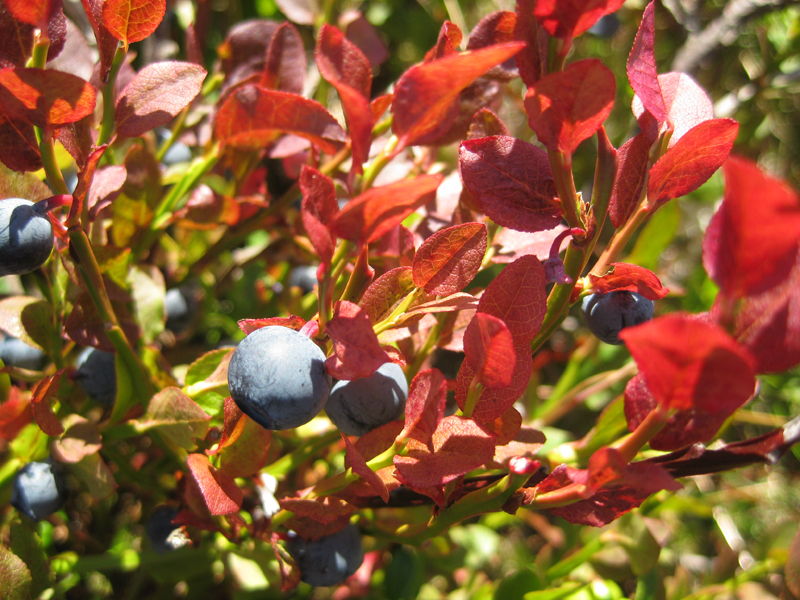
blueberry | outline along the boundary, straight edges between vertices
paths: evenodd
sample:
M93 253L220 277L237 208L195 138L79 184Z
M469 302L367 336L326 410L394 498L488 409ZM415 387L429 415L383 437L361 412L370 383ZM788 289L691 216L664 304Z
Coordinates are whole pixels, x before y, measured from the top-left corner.
M617 334L624 328L644 323L652 318L654 310L654 302L634 292L626 291L616 291L603 294L594 294L584 298L582 305L585 321L590 331L601 340L609 344L617 345L622 343Z
M116 400L117 387L115 363L115 354L92 348L87 348L79 355L76 365L78 369L74 378L89 397L96 402L104 406L112 406Z
M279 326L268 326L256 330L247 336L235 349L229 365L228 380L231 396L242 411L268 430L290 429L307 423L321 411L330 393L331 379L325 367L325 354L306 336L291 329Z
M289 276L289 285L293 287L298 287L305 293L312 292L317 282L317 266L298 266L293 268Z
M329 586L339 584L356 572L363 562L363 552L360 533L354 525L348 524L344 529L338 532L313 541L305 540L297 536L291 537L287 544L287 550L297 563L301 573L300 580L313 586Z
M18 471L13 480L12 497L11 504L18 510L33 520L38 521L57 511L64 505L67 494L67 488L62 474L59 468L55 463L47 462L30 462Z
M53 227L43 208L27 200L16 198L9 198L0 201L0 276L29 273L41 267L47 260L51 253L54 243Z
M146 534L153 548L157 553L162 554L175 550L188 545L189 539L181 526L172 523L179 511L177 507L166 505L162 505L155 508L148 521L145 527Z
M44 352L40 349L29 345L17 338L11 337L5 337L0 343L0 358L6 366L32 370L41 370L46 363L46 358Z
M192 158L192 154L190 148L182 142L176 141L168 148L162 159L163 164L166 166L170 166L175 164L191 162Z
M180 288L174 288L167 291L164 300L164 310L166 317L165 328L174 332L179 332L187 328L191 321L196 310L196 302L189 289Z
M399 418L403 413L408 394L408 383L400 366L388 361L370 376L354 380L342 380L336 383L332 389L325 410L331 421L346 435L360 436L384 424Z

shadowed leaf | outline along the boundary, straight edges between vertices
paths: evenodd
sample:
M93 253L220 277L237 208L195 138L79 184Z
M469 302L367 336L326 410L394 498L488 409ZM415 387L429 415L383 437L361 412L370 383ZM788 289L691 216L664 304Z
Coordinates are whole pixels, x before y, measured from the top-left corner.
M382 349L366 312L356 305L347 301L340 301L335 306L333 316L325 325L325 331L333 341L334 355L325 360L329 374L339 379L351 380L372 375L381 365L390 360L386 352Z
M292 23L285 22L279 26L270 40L267 50L264 70L261 80L261 85L266 88L279 90L302 95L307 70L305 49L299 33Z
M52 398L58 391L61 379L65 370L61 369L52 375L45 378L34 388L31 403L32 412L34 421L37 423L44 433L51 436L59 436L64 432L64 428L52 410L50 403Z
M349 465L353 472L359 475L385 502L389 502L389 493L385 483L376 472L371 470L358 450L352 443L347 436L342 433L341 435L346 447L346 457Z
M615 228L621 227L633 213L640 198L645 185L651 143L645 134L641 133L625 142L619 149L617 153L617 169L608 210L610 219Z
M511 384L516 364L516 357L513 340L510 332L503 321L486 313L478 312L466 330L464 336L464 347L466 358L482 385L490 389L502 389L507 387Z
M89 83L71 74L58 71L33 68L0 69L0 103L7 117L22 120L41 128L53 127L78 121L94 112L96 97L95 90Z
M337 202L334 182L328 177L312 167L304 165L301 170L299 184L302 193L301 218L308 237L323 262L327 263L331 261L335 248L336 241L330 230L330 226L339 210Z
M444 415L447 390L447 383L439 369L428 369L417 374L410 384L408 397L405 408L405 422L403 434L427 446L433 452L432 437Z

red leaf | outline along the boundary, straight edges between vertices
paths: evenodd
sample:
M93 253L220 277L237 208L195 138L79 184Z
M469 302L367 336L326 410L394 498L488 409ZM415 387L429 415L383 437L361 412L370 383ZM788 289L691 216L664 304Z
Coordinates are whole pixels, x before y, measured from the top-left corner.
M508 136L509 132L507 128L498 115L497 115L489 109L484 107L474 114L468 130L467 139L471 140L476 139L494 136Z
M323 263L331 263L336 241L329 228L339 210L336 198L335 185L331 179L312 167L304 165L301 170L299 184L302 195L301 216L303 224L310 241L319 255Z
M8 397L0 406L0 439L13 440L24 426L31 422L32 416L32 411L30 407L30 400L20 392L19 388L12 386L9 390Z
M216 448L207 450L205 454L212 456L216 454L226 446L236 441L241 434L243 428L238 426L244 414L232 398L233 397L226 397L223 408L224 413L223 430L220 439Z
M258 329L268 326L283 326L298 331L306 324L305 320L298 316L291 315L288 317L271 317L255 319L244 319L237 322L238 327L247 335Z
M632 214L641 197L646 179L651 142L643 132L626 141L619 149L617 153L617 169L608 210L610 219L615 228L621 227Z
M266 429L244 414L237 420L233 431L223 445L223 440L220 441L218 452L220 456L219 464L220 470L226 475L232 477L245 477L255 474L263 468L267 461L272 432ZM228 404L226 399L226 425L227 427Z
M603 16L614 12L622 6L624 0L537 0L534 10L534 14L540 23L551 36L562 38L568 38L575 37L586 31Z
M360 244L368 244L376 240L400 223L415 210L429 201L429 195L435 191L443 179L442 175L422 175L412 179L408 179L384 186L372 188L348 202L332 222L331 229L339 238L355 241Z
M517 15L513 12L507 11L496 11L481 19L470 32L467 50L475 50L496 44L510 42L515 39L514 34L517 19ZM517 77L518 71L513 57L508 59L503 63L491 69L485 76L507 81Z
M503 321L486 313L478 312L466 330L464 336L464 348L467 360L474 371L479 382L488 389L500 389L507 388L511 384L516 365L516 357L512 335Z
M415 286L412 273L412 268L404 266L388 271L373 281L364 294L361 301L360 305L369 317L372 323L376 323L386 316L399 300L409 293Z
M653 450L665 451L675 450L697 443L707 442L713 438L726 421L738 407L730 406L714 414L693 408L677 411L670 416L664 426L648 443ZM642 374L638 373L626 384L624 399L624 410L628 427L632 432L641 424L651 411L657 407L658 402L649 390Z
M512 407L492 422L481 423L482 428L491 434L496 436L495 443L497 447L506 445L513 441L520 431L522 422L522 416L516 409Z
M486 433L471 419L455 416L443 418L432 437L434 451L430 452L425 445L409 440L407 447L407 454L403 456L398 455L394 457L394 464L400 478L403 482L416 487L429 487L442 485L474 469L491 460L494 450L494 436Z
M632 88L641 101L647 111L659 122L665 122L668 117L667 111L659 84L654 52L655 34L654 2L651 1L646 7L632 48L627 63L627 75Z
M346 139L346 135L334 117L318 103L295 94L262 88L257 85L246 85L239 88L225 99L216 116L214 132L217 138L225 144L246 149L259 149L275 140L282 133L291 133L307 139L328 154L334 154L343 144Z
M525 45L519 41L448 56L412 67L399 79L395 87L392 111L394 116L392 126L399 140L397 150L416 143L425 138L434 139L448 130L457 112L453 110L460 92L491 68L503 62L518 52Z
M340 97L351 140L353 161L357 172L361 172L361 166L368 158L372 137L372 117L370 107L370 98L372 78L370 63L357 46L345 38L342 32L326 23L320 31L315 55L316 63L322 77L334 86Z
M382 349L366 312L356 305L347 301L340 301L335 304L333 316L325 325L325 332L332 338L335 356L328 357L326 364L329 373L339 379L351 380L370 376L383 364L390 360L386 352Z
M50 403L51 398L58 392L61 378L64 373L65 369L60 369L53 374L40 381L34 389L31 404L33 419L44 433L51 436L59 436L64 432L64 428L52 410Z
M389 493L385 483L376 472L371 470L358 450L352 443L346 435L340 434L345 443L346 449L346 458L349 465L353 472L359 475L364 481L370 485L374 490L385 502L389 502Z
M359 453L365 461L371 460L386 451L393 445L403 429L403 422L399 420L395 420L390 422L370 431L363 435L356 441L355 446ZM352 467L346 458L345 465L348 468Z
M94 220L97 216L98 212L113 202L120 194L127 178L127 168L123 165L112 165L114 166L103 167L97 170L94 175L87 199L87 205L89 209L90 220Z
M724 166L725 192L723 202L708 226L703 245L703 263L709 275L720 287L723 295L732 300L762 292L784 280L795 262L800 238L800 196L784 182L766 175L754 164L741 158L731 157Z
M727 159L739 129L738 123L731 119L714 119L700 123L690 130L652 166L649 172L648 191L648 199L651 204L660 204L670 199L682 196L700 187Z
M671 72L657 76L665 108L668 114L667 121L673 130L669 143L670 148L692 128L701 123L714 118L713 103L706 93L690 76L683 73ZM638 96L633 96L632 109L642 130L652 144L658 136L660 127L663 123L658 121L647 111Z
M7 116L1 104L0 107L0 160L11 170L20 172L27 171L34 171L42 168L42 164L37 141L35 135L33 125Z
M754 361L750 354L722 329L716 325L685 314L674 313L637 326L625 328L620 335L637 363L654 397L668 409L686 410L691 408L713 414L731 407L737 408L746 402L754 392L755 382L753 369Z
M590 274L590 278L594 292L604 294L613 291L628 291L635 292L651 300L658 300L664 298L669 290L663 287L657 276L646 268L624 263L612 263L611 266L613 270L609 273L600 277Z
M447 391L447 383L439 369L429 369L420 372L415 376L410 385L408 397L405 408L405 423L402 435L409 437L427 446L433 452L432 437L444 415Z
M73 193L73 202L68 215L68 222L77 223L83 212L83 207L85 203L89 201L88 196L99 162L108 146L103 145L93 149L87 157L82 169L78 172L78 181L75 189Z
M301 517L306 517L325 525L332 523L343 516L351 515L356 509L356 507L336 497L330 496L312 499L298 498L286 498L279 500L279 503L284 510L290 511Z
M791 272L781 283L759 295L750 294L741 303L735 317L733 335L738 342L750 351L757 361L756 372L761 373L781 372L800 364L800 296L797 292L800 288L800 259L798 259Z
M534 256L523 256L507 266L501 272L490 284L481 297L478 307L478 312L483 312L503 320L511 332L516 344L523 342L530 342L537 334L543 321L546 310L546 284L544 270L539 260Z
M104 0L81 0L86 14L91 25L95 36L100 57L99 70L100 81L104 84L107 80L108 76L118 44L118 40L110 33L104 21L103 14Z
M7 116L25 121L41 128L49 128L78 121L94 111L96 96L94 88L87 82L71 74L58 71L32 68L14 68L0 70L0 102Z
M463 141L459 150L459 170L465 186L475 199L482 211L498 224L516 230L533 232L554 228L561 220L563 210L556 198L557 194L546 151L526 142L507 136L496 136L487 138Z
M302 39L295 26L288 22L284 22L279 26L270 40L267 50L264 70L261 80L261 85L268 89L275 89L296 94L302 94L307 70L305 50Z
M426 53L423 62L428 63L441 58L455 54L463 39L463 34L459 27L449 20L445 20L440 28L436 45Z
M417 250L413 265L413 277L416 287L424 289L427 293L441 296L452 294L461 290L472 280L479 270L486 251L488 238L486 225L479 223L466 223L442 229L428 238Z
M146 38L156 30L165 15L166 7L166 0L105 0L102 9L102 19L109 32L127 47L130 43L140 41Z
M509 461L513 458L517 457L530 458L535 458L538 454L546 440L542 432L527 426L519 427L519 430L513 440L504 445L499 445L501 439L497 439L494 457L491 462L486 464L487 468L495 468L504 469L509 468ZM503 417L505 426L505 415Z
M528 89L525 100L525 106L530 127L535 131L541 143L551 151L571 154L581 142L594 135L608 116L613 106L616 85L613 73L600 60L586 59L569 64L563 71L550 74L541 79Z
M51 17L53 12L60 11L62 4L60 0L40 0L36 2L32 2L29 0L3 0L6 7L16 19L24 23L32 25L36 27L42 28Z
M201 67L191 63L172 61L162 61L145 66L128 84L117 98L115 117L117 125L117 134L121 137L137 137L153 129L167 124L195 98L200 91L207 72Z
M533 15L536 0L516 0L516 14L517 18L514 30L514 38L526 42L526 46L515 56L515 61L518 67L519 74L526 87L533 85L541 78L546 71L546 66L543 59L547 56L547 36Z
M241 506L243 499L243 494L233 478L219 471L212 466L204 454L190 454L187 458L187 463L193 480L197 483L207 507L212 515L225 515L237 512Z

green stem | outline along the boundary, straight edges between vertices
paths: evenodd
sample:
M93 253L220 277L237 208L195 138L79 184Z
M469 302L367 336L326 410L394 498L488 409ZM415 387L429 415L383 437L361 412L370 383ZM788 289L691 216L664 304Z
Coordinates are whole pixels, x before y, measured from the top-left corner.
M469 418L473 413L483 390L483 386L475 375L470 383L468 390L464 408L462 412L463 416Z
M574 181L572 170L572 160L571 155L552 151L548 151L550 162L556 188L562 207L564 211L564 215L569 227L585 229L586 225L581 222L579 201Z
M365 168L361 183L360 193L367 191L373 184L376 177L382 170L395 156L395 150L399 141L397 137L393 135L389 140L386 145L369 165Z
M407 310L418 298L423 292L421 288L416 288L406 296L403 300L392 312L386 319L376 324L373 328L377 335L393 327L399 317L403 315Z
M646 418L642 421L633 433L622 440L615 448L626 462L631 462L639 451L661 430L666 423L669 416L669 411L660 404L650 412Z
M599 276L606 274L610 264L616 261L621 254L633 235L649 216L651 211L643 205L639 208L626 222L620 229L616 231L610 242L592 269L592 274Z
M310 440L305 444L297 448L290 453L283 456L264 469L265 472L274 477L279 478L293 471L300 465L311 457L316 455L324 448L334 443L341 438L338 431L332 431L314 440Z
M57 161L55 154L55 147L51 129L46 129L37 131L37 136L39 139L39 148L44 170L48 179L56 193L61 194L70 194Z
M108 296L99 266L97 262L86 234L80 226L69 227L70 248L76 258L76 265L91 298L105 327L105 332L124 362L131 376L135 394L142 405L146 405L152 395L149 375L131 346L120 326Z
M100 132L96 145L100 146L109 142L113 135L115 127L115 101L114 92L115 84L118 72L125 59L127 53L125 47L118 45L108 76L107 81L103 87L103 115Z
M165 154L175 142L182 131L185 120L188 113L189 108L188 106L182 110L172 128L170 136L161 144L156 153L155 157L158 162L162 161Z

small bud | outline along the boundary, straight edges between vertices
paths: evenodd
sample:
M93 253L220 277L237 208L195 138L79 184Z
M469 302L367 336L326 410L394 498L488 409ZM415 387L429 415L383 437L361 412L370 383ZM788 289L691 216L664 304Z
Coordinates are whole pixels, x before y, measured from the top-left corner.
M530 459L530 458L520 456L518 457L514 457L509 460L509 469L512 474L517 475L532 475L538 470L541 465L540 461Z

